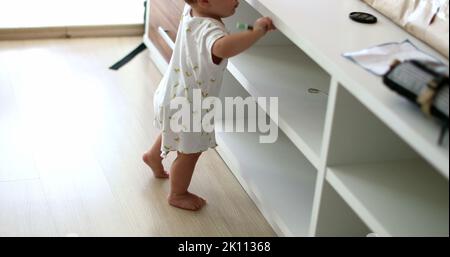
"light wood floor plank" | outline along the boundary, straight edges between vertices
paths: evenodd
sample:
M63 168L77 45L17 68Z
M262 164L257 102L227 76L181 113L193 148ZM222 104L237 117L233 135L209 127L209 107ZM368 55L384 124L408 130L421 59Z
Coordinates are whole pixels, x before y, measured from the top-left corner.
M46 201L44 191L39 180L24 180L22 181L0 182L0 237L17 237L40 236L58 236L57 231L51 215L50 209Z

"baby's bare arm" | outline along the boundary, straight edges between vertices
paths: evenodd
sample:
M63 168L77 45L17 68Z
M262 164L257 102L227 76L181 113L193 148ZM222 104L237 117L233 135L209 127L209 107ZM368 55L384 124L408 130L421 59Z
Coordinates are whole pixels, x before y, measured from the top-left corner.
M213 55L219 58L230 58L239 54L243 52L249 48L265 35L269 31L274 30L275 28L272 23L272 19L265 17L267 18L262 18L256 21L253 30L251 30L226 36L216 41L212 49Z

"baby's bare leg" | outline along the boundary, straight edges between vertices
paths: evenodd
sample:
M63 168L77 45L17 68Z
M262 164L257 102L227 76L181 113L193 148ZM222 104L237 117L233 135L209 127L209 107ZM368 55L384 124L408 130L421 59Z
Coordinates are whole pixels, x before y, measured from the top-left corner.
M143 160L152 170L156 178L167 178L169 177L168 173L164 170L162 163L163 158L160 155L161 151L162 135L160 134L153 145L151 149L143 155Z
M202 153L192 154L185 154L179 153L176 159L172 165L170 178L171 184L171 189L170 193L168 197L168 202L173 206L183 209L194 211L200 210L206 203L204 199L197 196L188 192L188 188L190 184L193 173L197 162L201 154Z

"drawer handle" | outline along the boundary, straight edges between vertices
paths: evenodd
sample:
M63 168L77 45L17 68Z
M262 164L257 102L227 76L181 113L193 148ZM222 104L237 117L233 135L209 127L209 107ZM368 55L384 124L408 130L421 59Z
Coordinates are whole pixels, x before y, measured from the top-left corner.
M158 32L163 39L172 50L174 50L175 46L175 44L169 36L167 32L169 31L162 28L163 27L158 27Z

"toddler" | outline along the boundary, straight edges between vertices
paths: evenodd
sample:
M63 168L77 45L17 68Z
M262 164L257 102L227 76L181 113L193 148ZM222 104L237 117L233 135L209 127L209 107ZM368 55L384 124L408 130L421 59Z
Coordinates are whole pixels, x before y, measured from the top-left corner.
M178 97L185 97L192 105L194 90L201 90L202 98L219 95L223 76L229 58L237 55L248 49L268 32L275 29L270 18L262 18L257 20L251 30L229 35L221 19L234 15L239 4L239 0L185 0L187 5L183 14L177 37L173 54L167 70L154 96L155 126L162 131L151 148L143 155L143 160L152 170L156 178L169 178L169 173L164 170L162 162L169 152L177 152L177 157L171 166L170 175L170 192L168 198L168 203L173 206L184 209L194 211L200 210L206 203L204 199L187 191L197 162L202 152L217 146L214 133L184 131L176 132L171 128L171 120L177 111L170 108L170 101Z

